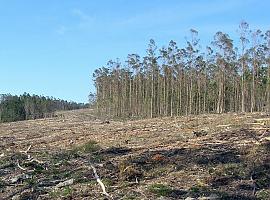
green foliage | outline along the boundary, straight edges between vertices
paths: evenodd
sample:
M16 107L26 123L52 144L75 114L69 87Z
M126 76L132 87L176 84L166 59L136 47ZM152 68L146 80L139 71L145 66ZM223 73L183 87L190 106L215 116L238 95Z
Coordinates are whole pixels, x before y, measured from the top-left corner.
M5 187L6 185L6 183L2 180L0 178L0 189Z
M256 193L256 197L261 200L269 200L270 198L270 190L268 189L269 190L264 189L262 190L261 190Z
M1 110L0 116L1 118L1 122L9 122L23 120L25 119L26 115L24 108L23 102L19 97L15 96L14 97L10 97L3 101L0 106Z
M209 173L214 177L223 176L238 176L244 178L249 175L249 172L247 168L244 164L240 163L227 163L229 164L225 164L219 165L209 169Z
M241 43L238 47L227 33L218 31L210 45L205 48L201 48L199 43L198 32L192 29L190 31L190 36L187 40L186 46L180 47L173 41L159 49L151 38L147 51L146 49L147 54L143 56L136 54L129 54L126 61L122 64L118 59L115 61L110 60L106 66L95 70L93 76L97 92L94 99L95 106L99 114L105 116L138 118L172 116L180 116L190 114L215 113L236 112L259 112L270 111L270 37L269 32L262 34L261 30L253 31L249 30L248 23L241 23L240 39Z
M211 193L207 187L203 186L196 185L196 186L191 187L189 190L189 194L193 197L197 197L206 195L210 195L210 193Z
M97 143L97 142L92 140L87 142L86 143L74 148L72 151L74 153L78 152L85 153L91 153L99 150L100 148L100 147Z
M162 184L154 184L148 187L149 191L155 194L160 197L161 196L167 196L172 192L172 188L166 185Z
M57 110L68 110L77 109L85 107L85 104L80 104L73 102L69 102L53 98L34 95L30 95L26 93L20 96L13 96L8 94L6 95L0 95L0 122L10 122L23 120L32 119L43 118L47 116L52 116L52 113Z
M72 187L71 189L68 185L67 187L61 188L60 189L56 189L50 192L50 196L53 198L61 198L65 197L66 198L72 195Z

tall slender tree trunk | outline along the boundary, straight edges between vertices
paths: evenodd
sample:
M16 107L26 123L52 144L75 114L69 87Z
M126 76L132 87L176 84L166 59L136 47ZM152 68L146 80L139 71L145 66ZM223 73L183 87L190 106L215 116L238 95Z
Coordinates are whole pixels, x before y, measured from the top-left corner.
M241 85L242 83L241 98L241 111L244 112L245 112L245 89L246 91L245 86L245 65L243 60L242 63L242 80Z

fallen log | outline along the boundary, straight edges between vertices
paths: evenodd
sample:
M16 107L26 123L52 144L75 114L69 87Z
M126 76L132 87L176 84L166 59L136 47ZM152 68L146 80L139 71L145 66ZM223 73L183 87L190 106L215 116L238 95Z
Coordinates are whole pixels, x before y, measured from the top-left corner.
M67 180L63 182L58 183L55 187L56 188L60 188L71 185L74 183L74 179L71 179Z

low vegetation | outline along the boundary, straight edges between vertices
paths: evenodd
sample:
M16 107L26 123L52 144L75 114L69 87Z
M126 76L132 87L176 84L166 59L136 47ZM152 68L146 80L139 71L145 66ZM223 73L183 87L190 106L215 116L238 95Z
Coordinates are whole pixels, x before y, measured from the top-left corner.
M0 124L1 151L0 172L0 199L102 199L106 198L119 199L185 199L189 198L200 199L242 199L246 200L255 199L269 199L270 174L269 147L269 135L268 117L265 113L208 115L129 121L110 121L106 123L92 115L90 110L64 111L62 117ZM102 188L98 183L92 167L94 167L109 196L102 194Z

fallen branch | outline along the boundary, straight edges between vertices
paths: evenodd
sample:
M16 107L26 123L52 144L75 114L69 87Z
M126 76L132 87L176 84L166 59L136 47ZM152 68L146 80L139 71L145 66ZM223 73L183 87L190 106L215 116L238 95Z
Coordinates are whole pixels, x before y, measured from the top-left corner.
M28 154L28 153L30 150L32 146L31 144L27 149L28 150L22 151L19 152L23 153Z
M32 157L30 157L27 159L29 163L35 162L39 164L44 164L44 162L39 160Z
M223 125L218 125L215 127L229 127L233 125L231 124L227 124Z
M71 185L74 183L74 179L69 179L69 180L62 182L61 182L54 187L59 188Z
M112 198L106 191L106 190L105 186L98 175L95 167L91 164L91 167L94 173L94 175L98 184L101 186L103 192L102 193L108 197Z
M247 123L244 124L251 125L257 125L264 126L265 124L266 123L258 122L250 122L252 123L247 122Z
M258 119L255 119L255 121L260 121L258 122L263 121L270 121L270 118L262 118Z
M17 164L18 168L19 168L24 171L28 170L27 169L22 167L22 165L21 167L18 160L17 159Z
M251 127L248 129L257 130L264 130L268 131L270 129L267 127Z

